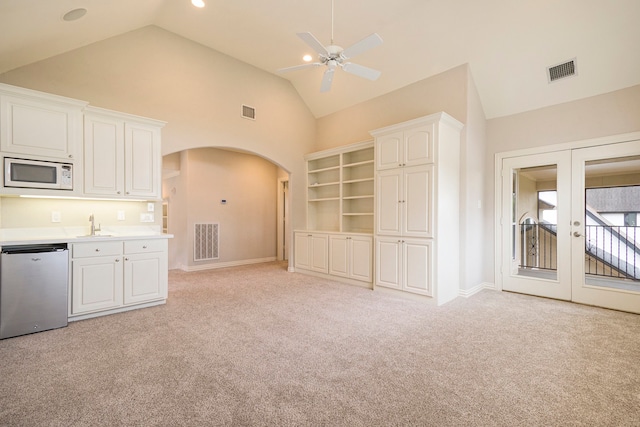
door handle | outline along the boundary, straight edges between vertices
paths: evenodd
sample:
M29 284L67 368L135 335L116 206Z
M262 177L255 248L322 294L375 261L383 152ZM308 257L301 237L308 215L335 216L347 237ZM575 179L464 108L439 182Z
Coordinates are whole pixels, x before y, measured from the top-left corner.
M574 237L582 237L584 236L577 231L574 231L573 234Z

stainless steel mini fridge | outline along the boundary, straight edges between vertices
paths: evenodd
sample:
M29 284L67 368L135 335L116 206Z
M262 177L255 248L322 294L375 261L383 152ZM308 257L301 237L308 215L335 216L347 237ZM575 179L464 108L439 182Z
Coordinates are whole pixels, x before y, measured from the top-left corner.
M68 310L68 284L69 258L66 244L50 244L48 245L33 245L3 246L0 256L0 339L12 337L67 326Z

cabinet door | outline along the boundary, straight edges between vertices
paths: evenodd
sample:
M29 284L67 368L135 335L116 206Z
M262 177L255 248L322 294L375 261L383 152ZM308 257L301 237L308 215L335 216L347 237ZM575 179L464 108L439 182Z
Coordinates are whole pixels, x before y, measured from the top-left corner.
M403 162L404 148L403 133L402 131L391 134L377 137L375 142L376 146L376 168L380 170L400 167Z
M403 272L403 285L402 289L406 291L424 295L432 296L432 240L419 240L405 240L403 243L403 260L402 264Z
M404 169L403 178L403 193L401 206L402 210L402 235L406 236L421 237L433 237L433 165L420 166Z
M349 277L349 237L342 235L329 235L329 274L345 277Z
M310 269L311 265L311 260L310 243L311 235L307 233L301 232L303 233L295 233L294 243L295 247L295 267L303 269Z
M433 140L434 124L422 126L404 132L404 166L412 166L430 163L434 163L433 144Z
M72 260L72 301L71 314L77 314L113 308L121 306L123 302L123 268L120 256L103 257Z
M311 264L310 269L317 272L328 273L328 235L317 235L315 234L311 236L311 260L310 258Z
M118 196L123 195L124 185L124 125L122 121L106 117L85 115L84 163L84 192L88 194Z
M349 254L348 252L350 278L363 281L370 283L372 282L372 241L371 237L359 236L349 237Z
M160 130L156 127L133 123L125 123L125 195L130 196L160 198L160 164L161 160L160 147Z
M376 241L376 285L397 289L402 289L402 244L400 239L396 238L378 238Z
M377 180L377 192L376 199L377 215L376 228L377 234L386 235L400 235L402 229L401 220L401 208L403 192L402 185L403 178L402 169L390 169L378 173Z
M134 254L125 256L124 263L124 305L133 304L167 298L167 263L166 254L161 252L154 253Z
M3 152L49 157L60 159L71 160L75 158L76 145L80 143L81 131L81 109L63 105L45 100L25 99L8 95L0 95L0 102L1 117L0 122L1 136L0 134L1 148Z

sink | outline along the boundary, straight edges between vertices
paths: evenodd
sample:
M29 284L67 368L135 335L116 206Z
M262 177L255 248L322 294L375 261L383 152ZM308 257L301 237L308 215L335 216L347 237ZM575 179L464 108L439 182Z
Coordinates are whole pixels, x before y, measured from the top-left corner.
M113 235L103 234L98 234L94 235L88 235L76 236L79 238L100 238L113 237Z

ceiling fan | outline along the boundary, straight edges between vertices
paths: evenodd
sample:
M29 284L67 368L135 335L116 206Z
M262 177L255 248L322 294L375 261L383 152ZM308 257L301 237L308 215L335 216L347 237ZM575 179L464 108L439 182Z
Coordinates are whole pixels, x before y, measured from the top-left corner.
M322 66L327 67L322 79L320 92L328 92L331 87L335 70L340 68L349 73L374 81L380 76L381 72L377 70L360 65L348 62L350 58L363 53L383 43L382 39L376 32L370 35L345 49L339 46L334 44L333 38L334 28L334 1L332 0L331 5L331 43L327 46L322 45L310 32L300 33L296 34L319 55L317 62L284 68L278 70L279 73L287 72L307 68Z

